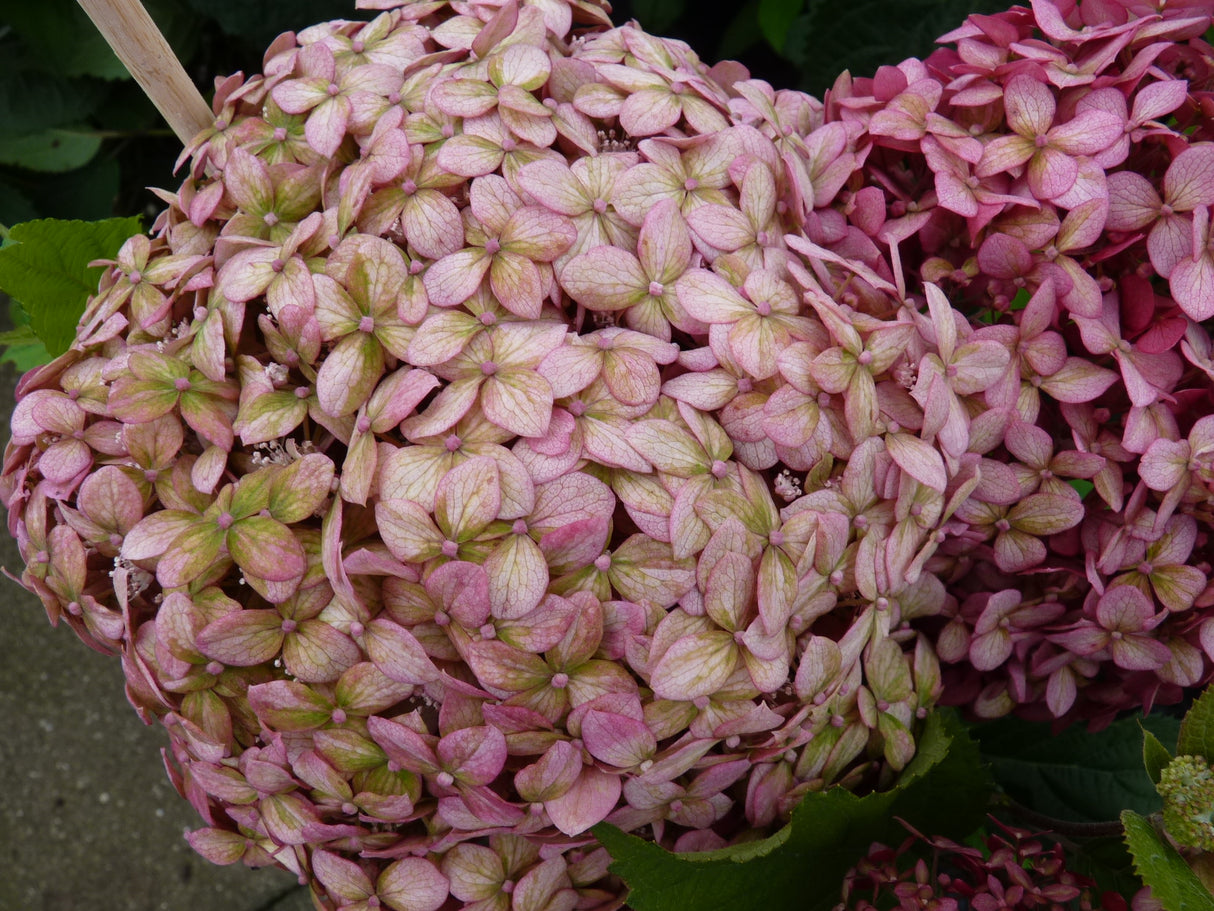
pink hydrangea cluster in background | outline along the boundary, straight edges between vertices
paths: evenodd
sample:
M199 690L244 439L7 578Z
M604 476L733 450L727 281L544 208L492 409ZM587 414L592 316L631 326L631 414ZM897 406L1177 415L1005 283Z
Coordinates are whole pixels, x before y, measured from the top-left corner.
M1110 891L1098 896L1096 881L1067 869L1065 854L1056 842L1047 848L1046 840L1029 832L1000 825L1002 832L989 834L984 838L984 849L939 838L930 839L911 829L911 836L896 849L875 843L867 856L846 875L842 901L834 911L875 911L879 908L894 908L906 911L928 908L944 911L972 908L976 911L1027 911L1038 908L1049 909L1074 908L1084 911L1097 907L1109 911L1156 911L1161 907L1144 888L1131 901ZM915 859L912 850L930 857Z
M208 822L191 843L215 862L277 863L296 871L327 907L433 911L450 900L480 911L619 907L624 899L588 829L603 819L680 851L711 849L774 830L809 790L887 787L914 754L919 721L940 701L974 713L1105 722L1124 709L1175 700L1214 671L1209 555L1214 448L1214 346L1202 321L1214 314L1212 75L1211 4L1047 1L967 21L936 54L837 82L823 102L752 79L737 63L706 67L686 45L611 23L593 0L448 3L362 0L373 21L325 23L277 40L262 74L218 84L215 125L188 148L189 174L152 231L125 244L84 314L72 351L22 379L2 481L9 522L28 564L20 580L91 646L122 655L131 702L170 731L173 780Z

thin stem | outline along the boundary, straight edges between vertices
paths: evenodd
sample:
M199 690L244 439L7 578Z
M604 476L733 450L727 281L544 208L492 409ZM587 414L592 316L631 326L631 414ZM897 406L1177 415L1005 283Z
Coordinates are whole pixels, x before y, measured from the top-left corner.
M1033 824L1060 835L1079 838L1110 836L1121 836L1125 833L1120 820L1100 822L1078 822L1060 819L1040 813L1025 806L1005 795L1000 802L1013 814Z
M183 144L188 144L196 134L210 125L214 118L209 107L156 25L139 0L77 0L119 58L166 120Z

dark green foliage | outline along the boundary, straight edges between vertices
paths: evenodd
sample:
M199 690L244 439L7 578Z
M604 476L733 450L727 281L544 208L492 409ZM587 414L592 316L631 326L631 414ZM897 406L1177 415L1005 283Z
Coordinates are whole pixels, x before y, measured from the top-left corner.
M1144 883L1150 886L1154 897L1159 900L1167 911L1214 911L1214 898L1181 856L1156 830L1149 820L1127 809L1122 814L1126 842L1133 856L1135 868Z
M141 229L138 217L97 222L40 220L20 224L11 230L0 253L0 288L22 304L33 332L52 356L60 354L70 346L87 297L96 290L102 268L88 265L93 260L113 257L127 238ZM17 339L23 344L30 344L28 336Z
M1055 735L1048 726L1008 718L973 728L983 757L989 763L1000 785L1013 800L1037 812L1066 821L1085 823L1115 821L1124 808L1147 814L1160 810L1162 803L1143 765L1142 728L1152 733L1163 742L1175 742L1178 721L1162 715L1143 718L1125 718L1094 734L1077 724Z
M990 786L975 747L954 715L940 711L929 718L919 740L919 751L893 790L859 797L841 787L807 795L794 812L789 825L767 839L718 851L679 856L604 823L594 828L595 834L613 856L612 869L630 885L629 906L639 911L707 911L724 908L761 908L765 911L828 909L838 902L837 886L845 872L865 854L874 840L897 846L907 834L899 818L934 834L962 838L981 822Z
M1185 716L1180 728L1177 744L1177 754L1202 756L1214 761L1214 690L1207 689L1194 703Z

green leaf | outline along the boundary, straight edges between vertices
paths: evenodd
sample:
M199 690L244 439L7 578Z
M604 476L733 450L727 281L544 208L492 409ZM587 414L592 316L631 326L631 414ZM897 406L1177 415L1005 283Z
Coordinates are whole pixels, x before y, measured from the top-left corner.
M6 227L24 221L36 218L37 214L32 203L24 192L12 183L0 177L0 226Z
M186 5L200 16L215 21L224 32L260 48L266 46L280 33L290 29L296 29L311 23L334 19L367 19L367 15L354 10L349 0L294 0L272 4L251 3L246 0L185 0Z
M957 26L972 12L991 13L1007 9L1004 0L850 0L842 4L832 0L810 0L810 27L799 34L800 47L794 49L791 35L785 54L798 63L805 78L801 87L818 94L831 85L842 70L847 69L855 76L870 76L883 64L894 64L910 56L924 57L934 49L936 37Z
M100 147L102 140L100 136L84 127L71 129L55 128L18 136L0 136L0 163L41 171L56 172L72 170L85 164L94 156Z
M1118 895L1131 896L1141 888L1142 884L1134 870L1133 859L1126 846L1122 834L1090 838L1075 838L1066 844L1066 865L1068 870L1095 879L1099 893L1111 892Z
M0 363L12 363L18 371L24 372L51 361L49 352L27 324L20 328L0 333Z
M1142 765L1142 736L1137 719L1127 717L1094 734L1077 725L1055 735L1048 726L1009 718L973 727L983 758L991 764L996 780L1013 799L1047 816L1078 822L1101 822L1115 820L1124 808L1147 814L1160 810L1162 803ZM1177 720L1163 716L1152 716L1142 719L1142 728L1167 741L1175 736Z
M37 2L11 2L5 4L4 18L31 51L44 72L70 76L86 76L109 80L125 80L130 78L128 72L75 0L37 0ZM198 35L197 21L175 0L145 0L144 5L181 60L189 60ZM247 4L257 9L261 4Z
M1143 728L1143 762L1151 781L1155 784L1159 783L1162 771L1171 761L1173 757L1171 753L1151 731Z
M31 217L73 218L87 220L99 220L113 216L121 179L119 161L104 150L84 167L54 175L53 179L34 182L29 191L30 197L39 214Z
M685 8L685 0L634 0L632 7L634 15L644 26L647 31L653 34L665 34L675 22L683 15Z
M597 825L593 832L613 857L611 869L630 885L629 906L636 911L706 911L724 908L759 908L774 911L830 908L837 902L843 874L866 854L873 840L898 845L907 835L895 816L931 834L961 838L980 823L990 788L973 743L954 714L939 711L928 718L919 737L919 750L894 790L859 797L841 787L807 795L794 811L790 823L769 838L717 851L677 855L608 824ZM807 882L814 886L807 896Z
M1130 810L1126 810L1121 815L1127 845L1134 859L1134 865L1143 882L1151 888L1153 897L1162 903L1166 911L1214 911L1214 898L1177 851L1160 836L1148 820Z
M739 58L763 40L758 21L758 0L751 0L738 8L733 19L725 26L713 58L720 60Z
M1185 716L1181 724L1177 746L1178 755L1200 755L1210 760L1214 760L1214 686L1207 689L1193 704Z
M789 32L805 5L805 0L760 0L758 11L758 22L763 35L771 46L778 52L782 53L789 39Z
M6 4L5 18L48 71L68 75L86 75L107 79L129 78L126 70L79 5L69 0L39 0L35 2Z
M1082 479L1070 479L1066 482L1075 489L1079 494L1081 499L1087 498L1085 497L1094 490L1094 484L1088 480Z
M9 233L7 243L0 251L0 289L20 302L29 315L31 328L53 357L63 353L73 341L76 326L89 295L96 291L102 268L87 265L92 260L113 258L126 239L140 230L140 219L133 217L93 222L46 219L14 225Z
M89 117L108 91L104 84L91 80L65 78L62 74L42 72L18 54L0 58L0 136L9 137L32 133L81 121Z

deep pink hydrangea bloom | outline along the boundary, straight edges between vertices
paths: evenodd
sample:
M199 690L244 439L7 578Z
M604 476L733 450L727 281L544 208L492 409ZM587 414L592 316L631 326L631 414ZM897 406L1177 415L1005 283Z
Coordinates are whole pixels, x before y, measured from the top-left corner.
M299 873L325 907L581 908L619 908L623 898L588 830L603 819L677 850L710 849L778 827L803 794L829 786L886 787L914 754L919 721L942 699L976 714L1103 720L1208 681L1214 668L1208 573L1214 360L1206 328L1211 174L1209 3L1146 13L1135 3L1040 3L965 23L936 54L837 82L822 102L751 79L736 63L706 67L686 45L611 24L596 2L427 3L365 0L372 22L329 22L277 40L260 75L217 85L216 124L188 148L189 174L149 236L127 242L85 312L72 351L22 379L1 488L27 566L21 580L93 647L122 655L132 702L171 731L173 780L208 823L190 840L216 862L278 863Z

